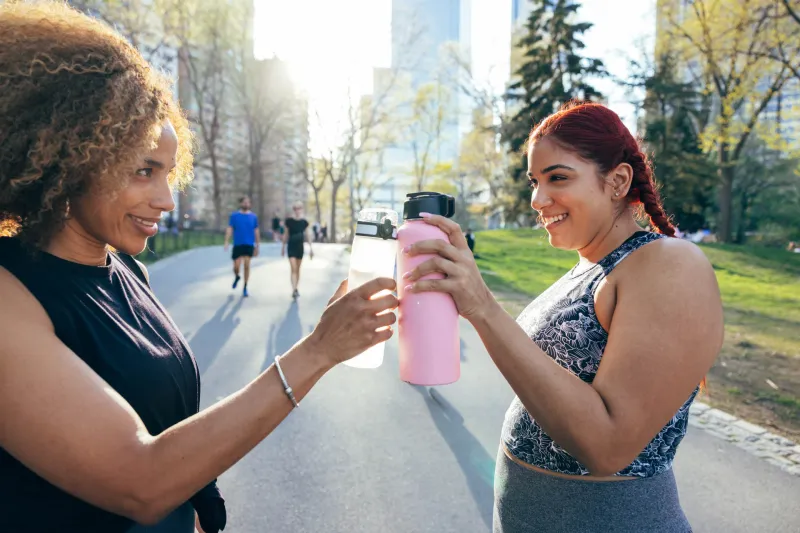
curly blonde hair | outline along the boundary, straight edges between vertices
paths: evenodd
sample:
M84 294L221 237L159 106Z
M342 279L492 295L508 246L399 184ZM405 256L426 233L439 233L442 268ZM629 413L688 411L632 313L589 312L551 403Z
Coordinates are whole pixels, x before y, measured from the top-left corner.
M0 6L0 175L0 235L15 235L36 246L43 246L63 225L68 213L69 201L97 187L112 191L124 188L133 167L142 155L156 146L161 125L169 120L176 131L179 143L177 165L170 178L174 187L183 187L192 177L192 138L187 120L174 99L169 81L153 69L140 53L110 27L61 3L46 1L33 3L10 2Z

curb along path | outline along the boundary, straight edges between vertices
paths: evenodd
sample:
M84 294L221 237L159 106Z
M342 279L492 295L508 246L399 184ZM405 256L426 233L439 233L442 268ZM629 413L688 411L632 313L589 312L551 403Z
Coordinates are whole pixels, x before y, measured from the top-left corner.
M794 442L781 436L771 433L764 428L740 419L726 412L712 408L703 402L694 401L690 409L689 424L695 427L701 428L713 436L725 440L750 453L765 460L791 474L800 476L800 446Z

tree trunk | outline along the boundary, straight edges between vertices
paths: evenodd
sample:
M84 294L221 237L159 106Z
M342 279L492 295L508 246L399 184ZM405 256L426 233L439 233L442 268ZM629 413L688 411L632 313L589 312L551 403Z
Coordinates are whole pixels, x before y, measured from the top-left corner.
M264 193L264 183L263 174L261 170L261 162L257 161L254 168L257 190L258 201L257 206L257 213L260 226L266 221L266 201Z
M350 221L349 240L352 240L353 234L352 236L353 228L355 228L357 216L355 201L354 180L355 162L350 167L348 179L349 179L349 201Z
M728 243L731 241L732 233L731 216L732 212L733 194L734 168L731 163L728 143L724 142L720 144L718 160L719 164L720 187L719 194L719 217L717 227L717 236L720 242Z
M320 204L319 195L320 190L313 185L312 188L314 194L314 198L316 214L316 221L320 223L322 222L322 217Z
M331 216L329 228L329 242L333 243L337 242L336 223L338 193L341 186L342 182L333 182L332 184L331 197L332 195Z
M216 230L222 230L222 216L221 193L219 170L215 150L209 150L209 154L211 161L211 165L213 189L214 224Z
M747 225L747 212L749 201L748 196L746 191L742 191L740 196L739 215L736 237L736 244L743 244L745 240L745 233Z

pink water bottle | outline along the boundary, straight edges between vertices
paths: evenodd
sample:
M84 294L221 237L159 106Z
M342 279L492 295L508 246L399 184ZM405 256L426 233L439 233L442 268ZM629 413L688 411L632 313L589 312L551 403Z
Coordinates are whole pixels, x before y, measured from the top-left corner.
M455 201L453 197L435 192L410 193L404 205L404 223L398 230L398 294L400 301L398 317L399 363L400 376L402 380L412 384L430 386L454 383L460 376L460 348L458 312L452 297L448 294L431 292L421 293L406 292L402 276L433 256L429 255L409 256L401 251L411 244L420 241L437 239L449 241L447 235L437 227L428 224L421 219L420 213L428 213L452 218L455 211ZM437 273L426 276L421 279L441 279L444 275Z

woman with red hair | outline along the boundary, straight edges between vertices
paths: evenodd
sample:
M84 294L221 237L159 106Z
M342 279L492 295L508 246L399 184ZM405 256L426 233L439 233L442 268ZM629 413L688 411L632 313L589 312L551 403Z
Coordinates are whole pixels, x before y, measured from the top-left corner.
M504 313L484 283L459 227L448 219L432 216L425 219L450 234L450 243L429 240L407 248L404 253L437 255L403 277L412 291L441 291L452 295L460 312L477 330L493 360L516 394L504 421L495 475L494 532L501 533L528 531L636 531L683 532L692 531L681 507L671 467L677 449L686 432L689 408L720 349L723 337L723 314L718 286L712 267L700 249L689 242L674 238L674 228L662 207L648 158L614 111L595 103L572 103L543 121L530 134L527 151L531 203L555 248L578 251L579 263L530 304L516 321ZM646 215L654 232L641 230L636 215ZM445 280L422 280L431 272L445 273Z

